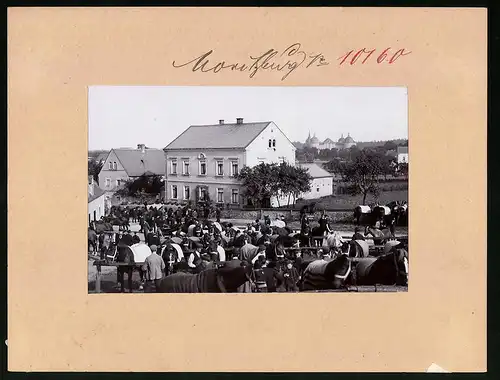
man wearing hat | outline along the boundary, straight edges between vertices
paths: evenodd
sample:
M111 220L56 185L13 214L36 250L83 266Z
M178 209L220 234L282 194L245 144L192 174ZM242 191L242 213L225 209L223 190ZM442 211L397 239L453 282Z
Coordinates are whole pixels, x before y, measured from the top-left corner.
M165 264L163 259L157 253L157 245L151 245L150 247L152 254L147 257L141 269L145 272L147 285L147 289L151 289L154 284L157 293L160 291L160 285L163 274L165 270Z
M189 255L188 260L188 265L191 269L195 269L196 268L200 265L202 260L201 258L201 254L202 244L196 241L193 243L194 249L194 251Z
M352 238L352 240L365 240L365 238L363 234L361 232L361 228L359 227L355 227L355 232Z

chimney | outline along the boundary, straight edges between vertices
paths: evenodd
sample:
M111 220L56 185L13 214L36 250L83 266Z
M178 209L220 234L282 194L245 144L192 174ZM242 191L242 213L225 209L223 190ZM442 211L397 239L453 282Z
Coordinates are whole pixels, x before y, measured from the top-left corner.
M243 124L243 118L237 118L236 120L237 124Z
M224 125L224 120L222 119L219 120L219 125Z
M145 144L138 144L137 147L138 150L141 150L142 153L146 153L145 152L146 147Z

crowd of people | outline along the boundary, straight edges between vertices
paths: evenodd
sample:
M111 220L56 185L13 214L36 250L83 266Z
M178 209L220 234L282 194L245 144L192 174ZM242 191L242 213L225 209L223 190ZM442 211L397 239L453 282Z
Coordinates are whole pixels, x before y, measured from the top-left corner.
M293 231L289 228L283 215L278 215L274 221L267 215L263 221L257 220L241 229L220 220L220 209L215 209L215 218L209 219L210 213L203 209L197 209L187 205L182 207L137 207L115 206L111 209L109 215L96 222L91 223L89 230L89 250L105 261L110 258L119 262L134 263L134 255L127 254L128 248L136 244L146 244L152 252L143 264L134 268L139 271L141 285L139 289L148 291L159 288L159 281L164 277L177 272L198 273L210 268L247 266L253 266L253 281L242 286L238 291L245 292L295 292L299 290L305 263L319 259L330 260L344 249L338 246L326 247L315 247L311 238L314 234L331 232L328 218L324 212L319 219L316 227L311 230L311 217L302 211L300 218L300 232ZM129 287L131 291L132 270L119 270L117 276L117 281L123 292L124 286L124 274L128 273ZM352 240L364 240L365 236L357 226ZM138 223L141 230L134 232L130 231L130 223ZM112 226L118 224L119 232L112 232ZM139 237L140 232L144 235L144 241ZM283 247L288 249L276 249L276 246Z

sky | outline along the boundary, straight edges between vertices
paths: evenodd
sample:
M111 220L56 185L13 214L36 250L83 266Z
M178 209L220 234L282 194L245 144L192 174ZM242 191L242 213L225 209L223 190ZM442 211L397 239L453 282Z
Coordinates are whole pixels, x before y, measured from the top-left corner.
M220 118L227 123L236 122L236 118L243 118L245 122L274 121L291 141L304 141L310 132L322 141L328 137L336 141L340 136L350 134L355 141L369 141L408 138L408 111L407 88L403 87L301 87L293 86L265 87L219 87L197 86L182 87L160 86L90 86L89 91L89 150L94 150L136 146L140 143L152 148L163 148L191 125L218 124Z

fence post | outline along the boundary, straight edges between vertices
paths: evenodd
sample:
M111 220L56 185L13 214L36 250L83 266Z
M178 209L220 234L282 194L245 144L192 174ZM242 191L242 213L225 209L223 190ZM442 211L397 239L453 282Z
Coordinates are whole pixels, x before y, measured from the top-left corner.
M99 263L97 266L96 282L95 287L96 293L100 293L101 289L101 266Z

